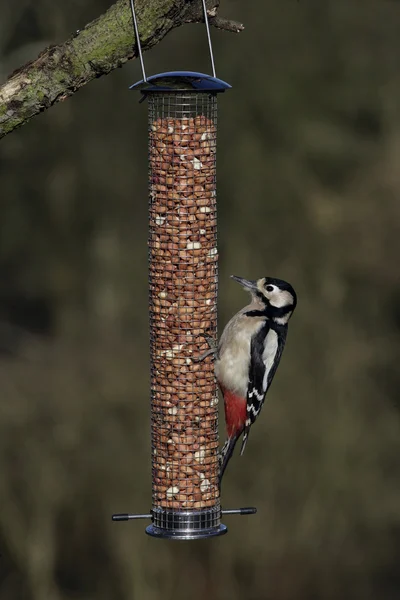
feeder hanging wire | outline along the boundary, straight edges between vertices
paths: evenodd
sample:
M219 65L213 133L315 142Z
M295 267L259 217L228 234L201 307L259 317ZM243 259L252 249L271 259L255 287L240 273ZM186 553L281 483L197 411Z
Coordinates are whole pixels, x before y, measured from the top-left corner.
M131 11L132 13L133 24L136 42L144 82L147 82L147 80L144 63L141 44L135 7L134 0L130 0ZM206 5L206 0L202 0L203 12L204 16L204 20L206 28L209 52L213 76L216 79L216 74L214 57L210 32L208 16Z

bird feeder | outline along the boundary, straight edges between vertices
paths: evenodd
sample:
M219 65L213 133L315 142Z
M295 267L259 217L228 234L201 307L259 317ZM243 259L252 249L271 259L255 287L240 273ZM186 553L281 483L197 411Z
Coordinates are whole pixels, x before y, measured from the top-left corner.
M114 515L112 519L151 518L152 524L145 529L151 536L178 539L196 539L224 534L228 530L221 522L222 513L251 514L255 509L221 510L219 480L218 398L213 356L198 360L209 348L207 339L217 340L217 299L218 277L216 175L217 96L231 86L216 77L193 72L169 72L146 78L142 61L144 79L130 88L140 91L148 106L149 202L149 304L150 326L152 478L152 509L148 515Z

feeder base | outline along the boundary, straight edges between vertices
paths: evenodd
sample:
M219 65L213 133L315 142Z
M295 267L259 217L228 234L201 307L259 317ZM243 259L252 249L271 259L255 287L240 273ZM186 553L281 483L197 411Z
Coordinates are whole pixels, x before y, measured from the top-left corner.
M152 524L146 528L146 533L154 537L170 539L187 540L202 539L222 535L227 532L226 526L222 525L220 521L221 517L221 509L219 504L209 509L186 511L173 511L155 507L152 511Z

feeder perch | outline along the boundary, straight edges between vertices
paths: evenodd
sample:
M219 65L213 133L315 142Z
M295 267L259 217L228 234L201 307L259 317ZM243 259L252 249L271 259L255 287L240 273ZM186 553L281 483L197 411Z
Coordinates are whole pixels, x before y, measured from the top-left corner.
M216 185L217 94L225 91L229 85L216 77L200 73L181 71L158 74L147 79L143 70L143 80L133 85L130 89L139 90L148 104L149 158L149 292L151 375L152 483L152 511L147 515L122 514L113 516L114 521L150 517L153 523L145 530L151 536L176 539L196 539L222 535L228 530L221 522L221 514L250 514L257 511L252 508L221 510L219 480L218 396L212 354L200 361L195 361L210 348L207 339L217 341L217 297L218 275Z

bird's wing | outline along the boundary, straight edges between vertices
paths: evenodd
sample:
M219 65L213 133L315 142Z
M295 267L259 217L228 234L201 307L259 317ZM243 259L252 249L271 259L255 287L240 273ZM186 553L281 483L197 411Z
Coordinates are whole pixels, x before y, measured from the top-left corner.
M249 381L247 393L247 400L246 419L240 454L243 454L248 438L250 428L258 416L262 408L266 394L274 376L281 357L285 342L286 332L278 333L270 327L268 319L251 339L251 356L249 368Z

